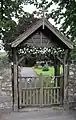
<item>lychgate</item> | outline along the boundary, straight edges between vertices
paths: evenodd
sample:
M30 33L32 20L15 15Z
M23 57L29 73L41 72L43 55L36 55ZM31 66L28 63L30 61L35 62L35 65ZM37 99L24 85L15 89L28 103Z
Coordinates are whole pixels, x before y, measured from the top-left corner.
M70 50L73 49L73 45L70 40L60 33L47 19L39 19L29 27L27 29L24 33L19 36L16 40L11 43L12 52L13 64L13 75L12 80L13 104L13 108L14 110L18 110L20 108L27 106L46 106L56 104L63 104L63 101L65 96L65 92L64 92L66 84L67 84L68 68L67 66L69 57ZM19 75L18 77L18 66L23 59L27 59L25 58L29 56L22 53L21 54L21 50L25 51L26 47L33 47L42 48L47 47L45 48L50 48L51 52L50 53L50 58L53 63L55 69L55 73L53 77L49 76L50 77L39 75L41 76L35 77L31 77L30 75L30 78L25 77L24 79L24 83L22 83L22 79ZM64 74L60 75L60 65L64 66L63 67L63 73ZM50 83L49 84L48 83L48 79L50 79ZM28 82L28 80L29 79L33 82ZM53 85L51 86L50 84L51 82ZM54 79L54 83L53 82Z

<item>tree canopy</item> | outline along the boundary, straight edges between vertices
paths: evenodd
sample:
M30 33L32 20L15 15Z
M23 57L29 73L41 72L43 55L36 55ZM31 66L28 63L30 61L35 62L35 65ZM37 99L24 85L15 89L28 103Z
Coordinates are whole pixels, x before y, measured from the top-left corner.
M12 42L16 37L22 33L25 29L23 25L24 24L28 25L26 24L28 23L29 25L29 21L33 18L34 20L34 15L36 14L37 16L40 15L42 16L43 15L43 11L45 11L45 15L47 19L52 18L53 18L56 24L61 24L60 28L59 30L69 38L71 38L71 39L74 43L74 48L72 52L72 58L75 59L76 43L75 36L76 38L76 0L50 0L52 1L46 0L39 0L41 1L37 0L2 0L0 3L1 7L0 16L0 36L2 37L0 37L3 41L5 49L5 50L10 51L10 47L8 43ZM34 11L32 15L29 14L24 11L23 12L23 8L22 5L25 4L33 4L35 7L36 5L37 11ZM56 9L53 8L51 12L51 7L54 3L57 7ZM17 23L15 22L13 18L15 18L19 21ZM10 53L9 51L8 53Z

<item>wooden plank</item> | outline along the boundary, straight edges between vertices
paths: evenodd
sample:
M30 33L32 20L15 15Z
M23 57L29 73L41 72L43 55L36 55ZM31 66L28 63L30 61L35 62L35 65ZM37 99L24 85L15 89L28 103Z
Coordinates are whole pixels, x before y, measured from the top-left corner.
M60 86L56 87L42 87L47 90L48 89L56 89L61 87Z
M57 87L44 87L42 88L48 90L49 88L49 90L53 89L57 89L58 88L59 90L60 87L61 86ZM35 89L39 90L40 88L41 87L38 87L34 88L22 88L22 90L35 90Z
M33 90L33 104L35 104L35 90Z
M48 105L49 103L49 96L50 98L49 92L49 88L48 91Z
M21 107L22 101L22 91L20 81L19 82L19 109Z
M26 105L28 105L28 90L26 90Z
M44 88L44 104L46 104L46 90Z
M41 74L40 79L40 84L41 82L40 89L40 101L42 107L43 101L43 76Z
M56 102L56 89L54 89L54 105Z
M25 105L25 91L23 89L23 98L22 96L23 100L23 105Z
M32 103L32 93L31 95L32 91L30 89L30 106Z
M53 99L52 92L52 88L51 91L51 105L53 103L52 100Z
M60 102L62 106L63 102L63 87L64 89L63 85L64 87L63 79L60 79Z
M24 106L23 104L22 107L40 107L41 104L30 104L32 105L29 104ZM60 105L60 103L54 103L56 104L53 103L51 104L43 104L44 107L51 107L51 105Z
M59 89L57 87L57 103L61 102L59 100Z
M38 89L36 89L36 104L38 104Z
M30 87L32 88L22 88L22 90L33 90L38 89L39 91L40 87L35 87L37 88Z

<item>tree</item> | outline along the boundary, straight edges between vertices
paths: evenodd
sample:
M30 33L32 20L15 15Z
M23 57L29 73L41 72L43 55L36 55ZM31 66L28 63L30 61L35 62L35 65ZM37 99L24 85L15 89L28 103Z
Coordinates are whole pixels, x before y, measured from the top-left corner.
M42 0L44 1L41 0L41 3L40 3L36 0L1 0L0 5L1 6L0 13L0 35L2 40L2 34L4 34L4 32L9 30L10 28L11 30L12 25L15 24L15 23L13 19L14 18L18 19L22 17L23 17L24 14L25 16L25 11L24 13L22 5L25 4L32 4L36 5L37 8L40 9L38 8L42 9L43 5L44 5L49 2L46 1L48 0Z
M1 6L0 13L0 39L2 39L2 36L3 38L5 32L9 31L11 28L15 23L13 19L14 18L18 20L19 18L23 17L24 14L25 16L25 12L23 10L22 4L26 4L30 3L31 4L33 0L1 0L0 5Z
M5 52L6 50L8 54L10 59L11 59L12 55L11 57L12 54L10 53L12 52L11 49L11 42L13 41L20 35L25 31L27 30L25 29L29 28L27 27L31 25L29 24L32 24L33 21L33 23L36 22L37 18L36 17L35 19L33 14L25 13L25 15L23 17L19 18L18 25L14 20L13 23L11 25L11 29L6 31L5 33L4 31L4 35L2 39L3 39L4 46Z
M4 49L8 52L9 55L12 55L10 54L11 50L10 47L10 43L14 40L22 33L26 30L28 23L29 25L31 21L34 20L34 15L31 15L23 11L22 3L23 4L33 4L37 6L39 10L39 6L40 8L40 10L43 6L41 4L41 8L40 5L37 0L2 0L0 3L1 7L0 16L0 38L3 42ZM19 21L17 23L12 19L15 18ZM45 1L47 0L45 0L41 3L43 4L47 3Z
M29 4L27 3L35 5L38 11L34 11L33 15L34 14L42 16L43 15L43 11L45 11L45 16L48 20L50 17L53 18L56 24L60 24L61 22L61 26L59 30L69 38L72 38L70 39L74 42L74 46L76 43L76 39L75 41L76 33L76 6L75 8L76 4L76 1L74 0L50 0L52 1L44 0L39 0L41 1L37 0L3 0L3 3L1 0L1 9L2 7L0 14L0 27L1 33L0 31L1 38L3 41L5 49L5 51L8 46L8 48L10 47L6 44L9 43L14 40L12 37L10 42L9 38L7 41L6 38L7 40L7 35L9 32L13 32L13 36L15 34L17 34L13 37L16 38L21 32L20 33L16 27L18 27L17 24L12 18L13 17L18 19L18 23L20 19L21 21L21 16L22 18L23 19L26 15L27 14L23 11L22 6L22 4ZM54 4L58 6L57 8L52 10L53 11L48 11L48 7L49 8ZM75 58L73 55L74 51L73 53L74 50L75 52L76 46L72 52L72 57ZM63 19L63 23L62 21Z
M39 8L40 11L44 6L45 11L46 10L53 5L53 3L57 6L56 10L55 8L51 9L53 10L49 12L45 12L47 13L45 14L48 19L51 18L53 18L55 23L58 24L60 24L60 28L59 29L62 33L63 34L67 37L72 41L73 41L74 45L74 48L71 53L72 54L71 57L72 59L76 59L76 53L75 55L76 47L76 0L51 0L49 3L48 0L43 0L43 1L41 0L42 2L36 4L36 7Z
M71 53L71 57L72 59L76 59L76 0L52 0L54 3L58 5L57 9L53 9L51 13L49 14L48 18L52 17L54 20L56 24L60 24L61 23L60 29L59 30L64 34L66 34L64 35L71 39L71 42L72 40L74 44L74 48Z

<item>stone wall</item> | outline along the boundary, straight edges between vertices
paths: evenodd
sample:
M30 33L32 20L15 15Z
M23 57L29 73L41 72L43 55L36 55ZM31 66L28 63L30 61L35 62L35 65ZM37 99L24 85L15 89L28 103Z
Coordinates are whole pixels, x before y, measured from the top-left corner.
M65 88L66 94L66 101L69 108L76 109L76 65L72 64L69 66L69 73L67 85L65 86L66 90Z

